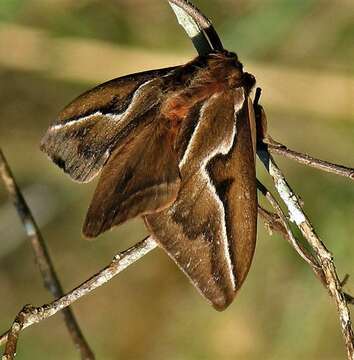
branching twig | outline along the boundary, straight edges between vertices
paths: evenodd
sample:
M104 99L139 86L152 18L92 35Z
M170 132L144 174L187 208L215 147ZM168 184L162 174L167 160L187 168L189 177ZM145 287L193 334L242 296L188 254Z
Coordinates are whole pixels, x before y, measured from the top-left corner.
M4 155L0 148L0 175L11 198L23 223L27 235L31 243L34 252L35 258L40 270L44 282L44 286L53 294L54 298L60 298L63 294L63 290L56 274L47 249L38 227L26 202L14 178ZM77 322L70 308L68 308L63 313L65 323L72 339L81 354L81 358L84 360L94 360L94 355L85 339Z
M289 226L288 225L286 217L283 211L275 198L269 190L265 188L266 187L257 180L257 187L266 198L273 208L277 216L281 228L278 228L283 236L303 259L314 269L316 269L316 273L318 272L319 266L315 258L307 251L303 247L298 241L293 234Z
M280 143L276 142L273 139L269 142L267 142L268 150L272 153L284 156L285 157L311 167L348 178L354 181L354 169L340 165L317 159L309 155L300 153L296 151L292 150L288 148L284 145Z
M351 322L350 314L347 303L348 296L343 292L341 283L338 277L332 256L320 239L313 228L309 220L305 214L298 198L289 186L282 173L267 150L261 148L257 153L259 157L264 164L267 170L273 179L276 188L287 207L289 212L290 218L298 227L307 241L311 246L324 275L326 285L331 295L334 299L336 304L339 316L342 333L345 341L348 359L354 360L354 335Z
M24 329L47 318L52 316L61 310L67 307L80 298L88 294L92 291L106 283L119 273L157 247L156 243L152 237L148 237L125 251L115 256L113 260L108 266L88 280L70 292L49 304L39 307L28 307L29 310L25 312L22 328ZM7 342L11 335L11 330L0 337L0 345L1 345Z
M311 254L306 251L296 238L289 226L287 219L283 211L271 192L263 186L257 186L262 193L267 199L276 212L277 213L271 213L264 209L259 207L258 214L262 217L266 227L273 231L278 232L285 240L291 244L298 253L311 267L314 273L325 287L327 290L327 286L324 273L323 272L315 257ZM299 253L298 248L302 249ZM346 296L351 297L350 295L346 294ZM305 257L301 255L303 253Z
M8 332L6 345L4 353L2 357L2 360L11 360L15 358L16 352L19 335L23 328L25 319L29 311L31 311L31 306L27 305L20 311L20 312L16 317L9 332Z
M262 206L258 205L258 215L263 219L264 225L266 229L269 233L270 236L274 232L276 232L283 236L287 236L287 231L280 219L278 215L269 211L262 207Z

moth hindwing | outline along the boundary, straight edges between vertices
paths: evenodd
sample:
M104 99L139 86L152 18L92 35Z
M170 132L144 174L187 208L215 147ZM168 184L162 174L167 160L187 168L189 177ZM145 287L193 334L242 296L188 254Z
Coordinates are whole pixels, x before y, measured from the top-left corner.
M101 171L101 175L82 230L87 237L95 237L114 226L136 216L143 216L147 226L158 243L186 274L197 288L217 309L222 310L230 303L246 277L255 248L257 207L254 155L254 114L248 97L255 79L244 71L235 54L222 50L197 58L183 66L140 73L113 80L89 91L75 100L65 108L43 138L41 148L66 172L75 180L83 182L89 181Z

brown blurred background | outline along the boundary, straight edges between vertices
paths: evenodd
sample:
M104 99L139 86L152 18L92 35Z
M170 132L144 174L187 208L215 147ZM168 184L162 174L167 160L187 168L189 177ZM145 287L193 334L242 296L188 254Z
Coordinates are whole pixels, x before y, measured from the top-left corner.
M80 93L96 84L127 73L181 63L196 55L165 0L0 0L0 144L39 222L64 288L68 291L107 264L114 254L143 238L146 232L140 220L130 221L93 242L82 240L81 227L95 184L81 185L72 182L39 151L38 146L41 137L60 109ZM257 249L248 279L235 301L226 312L218 313L205 302L163 252L157 249L108 284L73 305L79 322L98 359L169 359L173 360L206 359L320 359L329 360L346 358L334 305L309 268L285 241L276 235L268 236L260 222ZM228 49L236 51L247 70L254 74L263 90L262 102L266 106L271 136L290 147L327 160L353 166L354 140L354 2L350 0L222 0L212 1L200 0L194 2L210 17ZM348 180L319 172L283 159L278 159L286 175L305 203L305 208L320 235L334 254L340 276L354 273L354 221L354 186ZM0 332L7 329L19 309L26 303L37 305L50 301L51 297L44 289L22 226L0 185ZM19 342L18 359L79 359L59 315L25 331ZM260 166L258 175L265 183L271 184ZM353 280L349 279L348 290L354 292Z

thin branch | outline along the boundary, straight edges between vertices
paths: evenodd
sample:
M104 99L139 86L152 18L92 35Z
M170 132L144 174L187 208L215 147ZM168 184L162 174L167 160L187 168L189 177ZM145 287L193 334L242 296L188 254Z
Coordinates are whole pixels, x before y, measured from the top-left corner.
M342 176L354 181L354 168L350 168L345 166L332 163L315 158L309 155L305 154L292 150L288 148L284 145L273 140L269 141L271 142L267 142L268 148L271 153L281 155L292 160L294 160L302 164L327 172Z
M287 236L287 231L280 219L278 215L269 211L262 207L262 206L258 205L258 214L263 220L264 225L266 229L269 233L270 236L274 232L276 232L283 236Z
M22 331L26 315L31 308L31 307L27 305L20 312L16 317L13 323L11 328L8 333L6 345L4 353L2 357L2 360L11 360L15 358L16 354L17 345L20 333Z
M136 244L127 250L116 255L108 266L73 290L65 295L49 304L38 307L28 307L29 311L26 312L23 323L23 329L50 317L54 315L59 311L66 308L79 299L111 280L115 276L157 247L157 244L152 237L149 237ZM11 329L0 337L0 346L6 342L11 333Z
M274 202L275 202L278 214L269 211L258 205L258 215L263 219L264 225L272 236L272 231L279 233L285 240L291 244L295 242L301 246L298 241L295 237L291 229L288 225L286 217L279 205L269 190L265 188L258 188L267 199L273 207ZM311 254L307 254L311 261L307 261L310 265L313 271L327 290L328 290L326 281L325 276L321 268L317 263L317 260L313 258ZM344 295L346 299L348 304L354 305L354 297L344 291ZM347 273L341 282L341 287L343 288L350 276Z
M312 267L317 274L319 266L316 260L301 244L295 237L292 232L287 222L286 216L275 198L269 190L261 183L257 180L257 187L265 197L271 205L275 211L279 222L282 228L281 233L283 236L303 259Z
M4 183L6 189L22 221L27 235L31 243L34 253L35 259L37 263L44 282L44 286L53 294L54 298L59 298L64 294L60 283L55 271L43 238L29 208L15 180L3 153L0 148L0 176ZM86 360L94 360L94 355L83 335L79 326L70 308L68 308L63 313L65 323L71 337L75 345L81 353L81 359Z
M347 302L348 296L343 292L342 287L335 268L333 257L319 238L309 220L305 214L300 203L299 199L289 186L284 176L269 153L266 149L260 149L256 152L273 179L276 188L281 197L288 209L291 221L297 225L305 238L311 246L324 275L327 288L335 301L339 317L342 333L346 346L348 359L354 360L354 335L349 311Z
M270 191L263 186L258 188L267 199L276 212L277 213L272 213L258 206L258 213L263 219L265 227L273 231L277 232L289 243L291 244L298 253L311 267L313 271L316 276L321 282L323 286L327 289L327 286L324 274L316 259L313 255L307 252L299 242L296 238L288 224L288 220L280 206ZM351 295L347 294L348 298L351 298ZM300 253L297 248L301 249ZM304 256L301 256L303 252Z

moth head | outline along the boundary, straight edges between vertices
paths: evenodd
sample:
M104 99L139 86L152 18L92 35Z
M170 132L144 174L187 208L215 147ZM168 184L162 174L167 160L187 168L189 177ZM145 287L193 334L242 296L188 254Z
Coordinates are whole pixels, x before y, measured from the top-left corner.
M231 88L238 87L242 83L243 73L243 65L239 61L236 53L230 52L226 50L215 52L208 54L208 66L213 75L219 80L223 82L227 81L227 86Z

